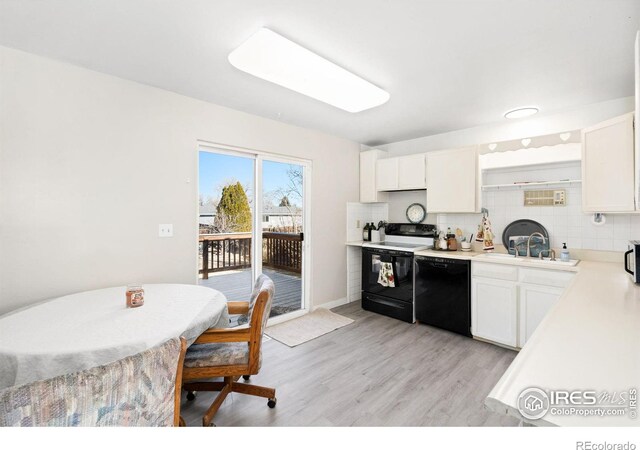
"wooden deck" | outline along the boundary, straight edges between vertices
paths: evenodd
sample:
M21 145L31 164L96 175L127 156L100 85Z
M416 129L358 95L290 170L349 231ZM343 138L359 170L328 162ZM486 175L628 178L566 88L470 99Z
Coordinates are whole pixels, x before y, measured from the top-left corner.
M270 317L274 317L283 314L301 309L301 278L298 274L281 271L277 271L264 268L263 273L268 276L274 281L275 287L275 296ZM229 301L243 301L249 299L252 290L251 269L244 269L240 270L234 270L210 274L208 279L200 279L198 284L218 290L224 294Z

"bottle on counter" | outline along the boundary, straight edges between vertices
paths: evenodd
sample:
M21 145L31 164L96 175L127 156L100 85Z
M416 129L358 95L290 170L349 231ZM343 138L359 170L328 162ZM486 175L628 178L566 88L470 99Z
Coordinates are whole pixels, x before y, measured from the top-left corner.
M365 223L363 230L362 240L365 241L369 241L370 239L370 232L369 223Z
M447 239L447 249L453 251L457 251L458 247L457 239L456 239L455 235L450 235Z
M440 236L439 243L439 249L442 250L446 250L448 249L448 245L446 237L444 233L443 232Z
M560 260L565 262L569 262L570 260L570 253L565 242L563 245L560 256Z

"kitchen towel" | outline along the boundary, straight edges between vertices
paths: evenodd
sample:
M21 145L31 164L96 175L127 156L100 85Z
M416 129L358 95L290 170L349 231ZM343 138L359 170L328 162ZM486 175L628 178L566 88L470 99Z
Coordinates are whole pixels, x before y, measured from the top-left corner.
M395 287L395 282L393 272L393 267L392 263L388 262L381 262L381 265L378 280L378 284L379 284L385 287Z

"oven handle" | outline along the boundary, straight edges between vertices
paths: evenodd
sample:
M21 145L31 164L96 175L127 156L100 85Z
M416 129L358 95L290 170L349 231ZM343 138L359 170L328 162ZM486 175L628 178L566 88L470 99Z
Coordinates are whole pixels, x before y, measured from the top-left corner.
M625 271L632 275L634 275L634 272L629 269L628 261L629 257L628 259L629 254L633 253L634 250L633 249L625 252L624 257L625 258L624 265Z

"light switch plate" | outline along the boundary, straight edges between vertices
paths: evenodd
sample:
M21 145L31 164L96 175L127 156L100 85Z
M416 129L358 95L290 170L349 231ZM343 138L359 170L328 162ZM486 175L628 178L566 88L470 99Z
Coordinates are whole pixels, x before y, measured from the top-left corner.
M161 224L159 225L159 229L158 236L161 237L173 237L173 225L171 224Z

